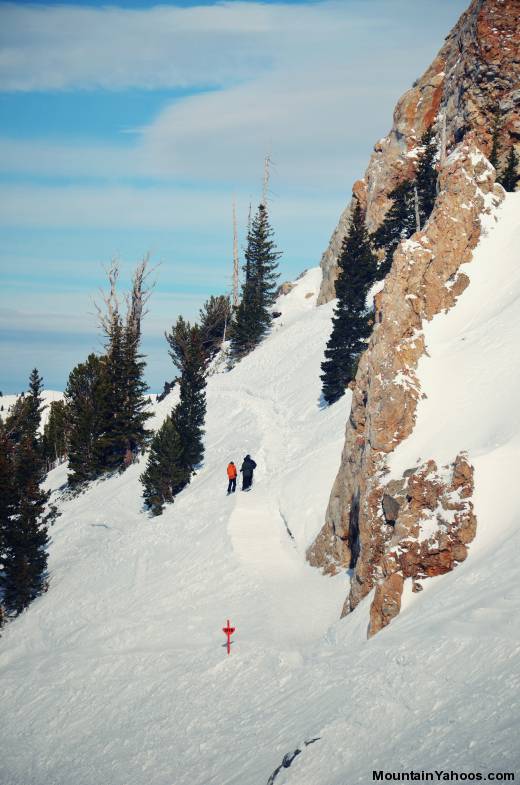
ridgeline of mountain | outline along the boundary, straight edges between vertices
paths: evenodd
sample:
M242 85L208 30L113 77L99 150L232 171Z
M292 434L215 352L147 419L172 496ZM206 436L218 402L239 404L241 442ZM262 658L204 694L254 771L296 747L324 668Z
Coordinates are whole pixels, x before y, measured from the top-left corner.
M404 581L410 577L414 592L422 589L421 579L445 573L465 559L477 525L472 499L474 488L473 468L465 455L466 445L461 443L446 465L438 466L433 455L424 455L398 477L390 469L391 454L414 430L418 403L423 393L417 371L419 360L428 352L422 327L436 315L451 309L470 281L460 267L469 261L482 233L482 219L496 208L504 198L504 189L495 182L496 172L487 159L493 147L493 129L498 140L500 164L520 139L520 2L516 0L474 0L449 35L430 68L397 103L391 133L375 145L364 179L355 183L353 193L365 209L368 228L373 232L380 224L389 205L388 193L413 174L414 152L422 135L433 123L440 146L438 194L433 212L425 226L397 248L383 291L375 296L375 325L370 342L359 363L340 468L331 493L324 526L308 552L309 563L331 573L350 567L353 571L350 592L342 611L345 616L376 586L371 608L369 634L379 631L399 612ZM319 303L333 299L337 256L349 224L352 202L345 210L321 262L323 277Z

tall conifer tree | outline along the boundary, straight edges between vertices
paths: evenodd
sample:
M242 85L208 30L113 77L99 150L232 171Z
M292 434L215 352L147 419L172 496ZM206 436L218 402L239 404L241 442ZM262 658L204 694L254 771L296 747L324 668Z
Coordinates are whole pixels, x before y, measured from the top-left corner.
M2 569L0 573L0 585L2 589L4 606L10 615L21 613L45 588L47 579L47 524L54 515L54 509L47 513L46 507L51 494L40 489L46 473L40 444L39 431L41 412L41 397L42 381L37 372L33 370L30 381L30 391L26 399L26 420L24 429L18 442L13 444L3 426L0 435L0 473L4 475L6 486L0 497L0 524L2 531L0 538L2 550Z
M436 162L438 154L437 142L432 125L430 127L423 135L420 142L420 150L416 172L415 185L417 189L419 208L420 226L423 228L429 217L433 209L437 193L437 177Z
M511 146L504 171L497 179L499 183L503 186L506 191L510 192L514 192L520 178L519 169L519 159L516 153L514 146Z
M364 219L360 205L356 202L348 232L343 242L340 256L338 260L339 274L336 283L337 304L334 311L332 332L325 351L325 360L322 364L322 389L324 398L329 405L339 399L344 393L347 385L355 376L359 356L366 346L366 342L371 332L371 324L372 316L366 307L366 299L369 289L376 277L377 259L371 248L369 236L364 224Z
M180 374L180 400L174 411L174 420L182 445L182 459L184 467L191 472L201 460L204 454L203 437L203 429L206 411L206 358L202 342L201 330L198 325L191 325L180 317L171 332L166 336L170 347L170 355Z
M97 444L97 463L106 471L123 468L131 460L133 455L147 443L150 434L144 426L151 414L146 411L147 402L145 397L146 385L143 378L145 364L139 350L141 335L141 323L151 291L146 285L148 271L146 258L137 268L132 281L132 290L127 299L127 311L125 320L121 314L117 294L118 266L115 262L108 272L109 282L109 291L104 297L105 310L98 308L101 326L106 336L105 372L103 378L101 411L103 420L103 432Z
M184 466L183 455L183 450L179 433L171 416L168 416L152 440L147 466L145 471L140 478L143 485L143 496L145 505L155 517L163 512L165 504L173 503L175 495L179 493L189 482L189 470Z
M231 355L238 360L255 348L269 330L272 320L270 309L276 297L276 282L279 276L277 270L281 253L277 249L273 239L274 232L269 222L267 209L264 204L260 204L248 234L245 256L244 277L241 302L237 310L232 328L231 345Z
M492 130L492 145L489 157L489 161L497 171L499 166L500 144L501 121L500 110L498 106L494 114Z
M406 180L390 192L389 197L393 201L379 227L372 236L375 247L384 249L384 257L379 267L377 278L384 278L390 270L394 252L401 241L408 238L416 231L414 181Z
M224 336L230 327L231 317L231 305L229 297L224 295L210 297L199 311L201 336L204 350L207 358L210 359L216 355L221 347Z
M70 373L65 393L65 398L68 414L69 431L68 442L69 469L68 482L73 488L100 475L105 468L100 461L99 443L103 433L104 419L102 409L105 368L105 360L92 353L84 363L79 364Z
M9 437L5 425L0 418L0 562L4 562L4 540L7 530L14 515L15 509L14 466L14 445L12 441Z
M153 438L145 472L141 476L145 506L155 515L160 515L166 503L172 503L175 497L189 482L195 466L200 462L204 454L203 429L206 410L206 380L205 371L207 356L204 347L201 329L198 325L191 325L180 316L171 331L166 337L170 348L170 355L180 374L180 401Z
M70 431L67 405L61 400L51 401L50 407L49 416L44 427L42 442L42 453L47 463L51 464L65 457L68 451L69 437L69 431Z

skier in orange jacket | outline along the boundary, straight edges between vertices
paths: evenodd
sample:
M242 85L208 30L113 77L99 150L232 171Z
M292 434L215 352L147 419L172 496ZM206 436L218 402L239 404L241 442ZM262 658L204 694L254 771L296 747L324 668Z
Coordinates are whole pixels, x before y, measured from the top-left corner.
M227 494L234 493L236 489L237 470L235 465L232 460L227 466L228 486Z

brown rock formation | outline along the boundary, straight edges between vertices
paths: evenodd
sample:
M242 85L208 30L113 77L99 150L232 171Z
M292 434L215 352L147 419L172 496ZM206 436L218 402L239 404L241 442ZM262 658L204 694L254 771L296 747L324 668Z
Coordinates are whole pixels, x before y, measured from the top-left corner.
M367 350L360 359L340 469L332 490L324 526L308 553L310 563L332 573L341 568L354 567L350 594L343 613L353 609L378 581L385 580L385 586L378 588L375 601L381 608L373 613L372 630L385 625L392 616L386 604L386 588L393 598L390 604L398 613L399 605L395 597L397 578L386 587L386 579L396 570L390 570L388 524L391 504L387 500L383 511L383 498L386 494L399 505L394 534L413 538L426 510L436 509L445 491L468 472L459 458L455 464L456 478L440 479L432 462L424 471L411 473L407 483L407 495L403 498L399 484L386 482L386 457L413 431L420 388L416 372L418 361L425 350L422 321L452 307L469 282L467 276L459 271L460 265L470 260L481 231L480 216L503 199L503 188L494 184L495 172L474 143L475 135L468 135L447 160L439 175L440 190L433 213L424 229L398 247L383 291L376 296L376 323ZM433 560L428 567L408 568L406 558L398 565L404 577L422 578L423 574L438 574L462 559L458 540L454 539L451 553L441 547L438 563ZM409 543L406 552L415 553Z
M388 207L388 192L413 172L413 158L409 155L426 129L435 121L440 135L444 134L448 153L472 130L475 144L486 154L490 153L494 114L500 108L501 122L501 152L503 161L511 145L520 141L520 0L474 0L448 36L440 52L426 72L400 100L395 108L393 126L388 136L376 143L364 179L354 184L353 192L366 209L366 220L369 230L373 231L380 223ZM321 261L323 280L318 305L334 298L334 284L337 273L337 259L350 219L351 203L344 210Z
M461 17L432 66L396 106L391 134L376 145L364 181L355 184L354 192L366 207L369 229L377 227L387 208L389 191L409 174L413 158L407 155L436 116L437 127L446 144L439 166L439 192L433 212L425 227L397 248L383 291L375 296L375 327L368 346L359 363L340 468L332 490L324 526L308 552L309 562L329 573L353 567L350 593L342 614L350 612L375 587L370 616L369 635L386 626L399 611L404 579L411 579L413 591L421 591L421 579L446 572L467 556L467 544L474 538L476 523L470 499L473 489L472 468L461 453L450 467L439 470L433 460L405 472L403 478L388 480L387 456L414 430L416 406L421 393L416 371L419 358L426 350L421 323L452 307L469 282L459 266L470 261L481 232L481 215L500 203L504 190L495 184L495 171L485 157L491 149L490 129L498 106L502 117L502 155L520 136L520 0L474 0L466 13ZM333 297L334 264L350 213L348 207L322 261L324 277L320 299L322 303Z
M435 461L429 461L400 480L387 483L385 496L391 496L387 491L392 491L395 507L399 509L394 526L383 528L384 554L378 566L380 574L370 611L369 637L385 626L399 613L401 597L405 578L413 578L413 591L422 589L419 580L443 574L452 570L457 563L464 561L467 555L467 546L474 538L476 531L476 521L471 500L473 492L473 468L461 453L456 458L453 464L438 471Z

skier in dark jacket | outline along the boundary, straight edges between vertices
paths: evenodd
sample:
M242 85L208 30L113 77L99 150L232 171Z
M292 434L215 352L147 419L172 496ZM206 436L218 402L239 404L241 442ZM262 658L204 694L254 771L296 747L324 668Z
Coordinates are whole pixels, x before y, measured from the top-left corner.
M245 456L242 466L240 470L243 476L242 489L244 491L250 489L252 485L254 468L256 468L256 464L254 460L249 455Z

